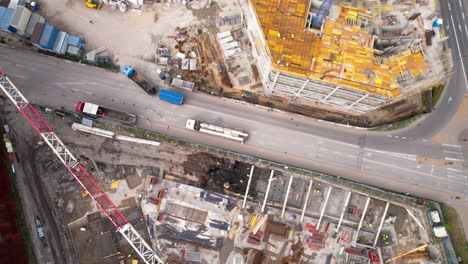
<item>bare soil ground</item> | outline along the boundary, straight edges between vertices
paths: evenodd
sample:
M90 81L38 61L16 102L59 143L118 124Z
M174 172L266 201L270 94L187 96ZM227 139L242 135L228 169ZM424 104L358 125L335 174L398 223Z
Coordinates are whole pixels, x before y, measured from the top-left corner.
M165 38L175 31L176 27L185 27L194 22L195 18L190 11L181 5L169 7L165 5L156 5L140 10L129 9L126 13L111 10L109 6L103 5L100 10L87 8L81 0L45 0L41 2L41 14L46 17L47 22L60 28L60 29L84 38L86 42L86 46L88 50L104 47L117 56L129 56L143 58L151 57L155 50L155 42L159 39ZM173 19L182 17L185 19Z

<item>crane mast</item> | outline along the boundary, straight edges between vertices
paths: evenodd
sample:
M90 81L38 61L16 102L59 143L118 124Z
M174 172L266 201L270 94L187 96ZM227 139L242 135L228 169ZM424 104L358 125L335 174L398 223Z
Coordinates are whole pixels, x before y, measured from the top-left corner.
M107 217L128 242L132 247L147 264L162 264L164 257L162 253L157 250L153 250L149 244L145 241L112 202L101 188L96 183L72 153L66 147L51 128L0 68L0 88L17 108L25 117L67 169L96 203L100 209Z

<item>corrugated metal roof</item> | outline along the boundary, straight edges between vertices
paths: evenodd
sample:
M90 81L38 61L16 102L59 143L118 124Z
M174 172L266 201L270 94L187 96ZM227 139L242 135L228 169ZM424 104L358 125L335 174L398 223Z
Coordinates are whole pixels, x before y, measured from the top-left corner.
M18 6L15 11L13 18L10 24L13 27L22 32L25 30L32 13L32 12L25 7L23 6Z
M78 37L70 35L69 38L68 45L75 46L79 48L82 48L84 45L84 40Z
M68 46L68 33L63 31L60 31L57 35L57 37L53 47L53 51L57 53L63 54L62 52L64 44Z
M43 23L37 23L34 29L31 38L31 40L34 44L38 44L40 40L43 30L45 26L45 24Z
M45 19L40 15L36 13L35 13L33 14L32 14L27 25L25 30L25 34L27 37L31 37L33 33L35 27L37 23L44 23L45 21Z

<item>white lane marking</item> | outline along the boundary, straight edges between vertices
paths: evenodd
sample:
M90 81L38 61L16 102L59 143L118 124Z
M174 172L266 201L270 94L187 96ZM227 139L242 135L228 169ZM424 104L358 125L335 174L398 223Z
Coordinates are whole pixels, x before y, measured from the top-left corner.
M25 66L21 64L16 64L16 67L24 68Z
M461 0L458 0L460 7L464 7L463 6L461 2ZM463 14L463 13L462 12L462 14Z
M448 103L450 103L452 101L452 97L450 96L448 99Z
M433 175L434 169L434 165L432 165L431 170L431 175Z
M463 154L459 151L452 151L445 150L442 152L446 153L457 154Z
M366 149L364 150L372 151L378 153L387 155L396 157L410 160L415 161L417 160L417 155L403 153L389 152L378 150L370 149Z
M467 176L452 175L448 174L447 173L448 178L457 179L465 179L466 181L467 177Z
M460 159L450 158L446 157L445 160L452 161L458 161L462 162L465 160Z
M466 87L467 91L468 89L468 82L464 65L463 61L463 57L461 52L458 39L458 34L457 36L456 30L454 30L455 38L458 52L459 52L461 67L462 65L462 69L464 76L463 76L465 81ZM452 15L451 17L451 21L453 26L455 26L455 24Z
M465 173L462 171L450 168L446 168L451 171Z
M73 88L70 90L74 92L79 92L81 90Z
M459 23L458 25L460 32L461 34L462 32L461 25Z
M401 137L401 139L406 139L408 137Z
M448 3L448 7L451 12L451 7L449 1Z
M90 95L94 95L94 93L89 91L85 91L86 94Z
M387 137L394 137L391 135L387 135Z
M27 79L26 78L25 76L12 73L8 73L9 76L13 76L17 78L23 79Z
M462 13L462 19L465 20L465 16L463 12Z
M446 180L446 178L438 176L436 176L420 172L420 171L413 170L401 167L393 165L380 162L368 159L362 159L364 160L373 163L379 164L385 166L394 168L402 170L411 172L422 175L429 176L435 178Z
M441 144L444 146L457 148L461 148L460 147L459 145L447 144Z

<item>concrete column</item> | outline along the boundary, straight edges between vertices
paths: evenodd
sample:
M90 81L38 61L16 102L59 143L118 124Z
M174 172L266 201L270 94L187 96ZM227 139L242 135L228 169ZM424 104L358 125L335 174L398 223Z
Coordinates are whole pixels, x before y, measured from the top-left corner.
M250 188L251 180L253 176L254 167L252 164L250 172L247 186L243 202L242 208L245 208L246 203L248 195L248 193Z
M340 227L345 213L350 199L350 197L352 193L353 192L349 191L343 207L339 222L336 228L336 231L334 232L338 232Z
M326 209L328 202L330 194L333 188L333 187L330 186L324 203L319 219L317 226L317 228L315 229L319 230L321 222L324 212Z
M366 94L354 102L349 106L346 108L350 109L351 108L356 104L360 102L364 99L368 97L369 95L370 94Z
M273 83L271 85L270 89L273 90L274 90L274 88L275 86L280 73L278 72L276 72L276 74L274 78Z
M389 207L390 203L388 202L387 202L382 218L374 240L373 247L375 247L377 243L381 230L382 227L387 213L387 211Z
M362 226L363 220L367 211L368 206L370 202L371 197L368 197L366 201L366 203L363 212L362 211L362 216L359 223L358 228L354 235L352 243L352 246L356 247L356 243L358 236L358 235Z
M283 205L282 209L281 218L283 218L285 210L286 205L288 200L290 190L293 179L293 175L291 175L289 181L287 190L285 199Z
M306 79L306 80L303 84L299 91L297 92L293 98L294 101L302 92L308 83L309 81L309 79Z
M267 191L266 189L265 197L263 203L261 212L263 213L266 206L266 204L268 197L271 185L271 183L273 180L274 170L272 170L268 182Z
M336 86L326 97L321 100L322 104L324 102L331 96L339 89L339 86Z
M305 213L308 203L310 195L311 189L313 184L313 180L310 180L308 189L302 212L300 222L302 222L304 217Z

